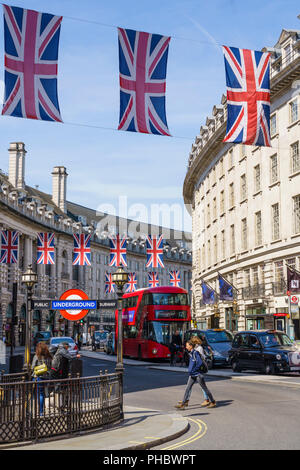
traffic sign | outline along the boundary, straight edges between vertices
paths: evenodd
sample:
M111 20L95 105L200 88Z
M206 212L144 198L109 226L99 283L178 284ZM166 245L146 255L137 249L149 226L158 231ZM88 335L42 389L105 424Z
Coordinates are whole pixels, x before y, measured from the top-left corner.
M298 297L294 295L292 296L291 297L291 303L296 304L298 304Z
M69 289L63 293L58 301L52 301L52 309L59 309L62 316L67 319L73 321L79 320L83 318L88 312L92 308L97 308L94 303L98 303L95 301L89 301L87 294L83 291L79 289Z

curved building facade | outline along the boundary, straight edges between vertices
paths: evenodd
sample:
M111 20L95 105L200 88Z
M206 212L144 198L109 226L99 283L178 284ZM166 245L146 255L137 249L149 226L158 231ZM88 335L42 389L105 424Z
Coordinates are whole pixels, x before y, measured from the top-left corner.
M296 338L300 338L299 319L299 308L295 309L288 319L288 301L286 283L286 264L300 271L300 31L283 30L275 47L262 49L271 52L271 147L255 147L221 142L225 136L227 115L226 98L222 97L221 104L215 106L196 138L190 153L183 191L185 203L190 207L193 225L193 262L192 277L193 307L198 327L224 327L231 330L275 328L294 333ZM218 272L237 288L236 304L223 302L211 306L202 304L201 280L206 281L218 292Z

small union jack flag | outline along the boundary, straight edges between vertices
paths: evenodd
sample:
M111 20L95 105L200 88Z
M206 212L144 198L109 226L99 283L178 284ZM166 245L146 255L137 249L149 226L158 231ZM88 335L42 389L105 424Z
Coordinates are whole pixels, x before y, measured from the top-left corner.
M1 232L1 248L0 263L3 264L10 264L10 263L14 264L18 263L19 236L19 231L14 231L5 230Z
M225 64L227 91L227 128L224 142L244 143L250 145L271 146L270 139L270 80L269 76L270 60L270 53L223 46Z
M158 287L159 285L158 273L154 272L148 272L148 281L149 287Z
M73 265L91 265L91 253L90 244L91 234L73 234L74 243L73 254Z
M118 28L119 48L120 92L120 117L118 129L135 132L164 135L170 135L167 124L165 106L166 76L168 49L170 38L156 34L153 34L127 29Z
M38 233L37 236L37 264L55 264L54 258L55 252L54 237L54 233Z
M112 281L112 275L113 274L105 272L105 292L106 294L111 293L115 293L116 284Z
M175 270L173 271L169 271L170 279L170 284L175 287L180 287L181 280L180 279L180 272L179 270Z
M136 273L132 272L134 273L128 273L128 283L126 284L126 288L125 292L128 293L135 292L137 288L137 284Z
M150 267L155 268L160 267L164 268L163 257L163 237L162 235L158 238L158 240L156 236L150 237L152 236L147 236L146 241L146 250L147 258L146 267Z
M126 251L127 241L126 237L120 238L119 233L118 235L117 233L116 238L112 237L110 239L110 262L109 266L118 266L122 265L126 267L127 267Z
M59 39L62 17L20 8L3 5L4 15L5 61L5 96L2 115L7 115L26 118L61 122L57 91L57 68Z

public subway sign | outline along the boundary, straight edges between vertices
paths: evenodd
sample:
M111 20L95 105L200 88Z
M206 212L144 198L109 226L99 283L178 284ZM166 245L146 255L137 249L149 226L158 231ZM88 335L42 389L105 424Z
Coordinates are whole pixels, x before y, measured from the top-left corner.
M72 321L76 321L81 319L91 310L97 310L97 300L89 300L87 295L84 291L77 289L69 289L62 294L59 300L52 301L52 310L59 310L61 315L65 318Z

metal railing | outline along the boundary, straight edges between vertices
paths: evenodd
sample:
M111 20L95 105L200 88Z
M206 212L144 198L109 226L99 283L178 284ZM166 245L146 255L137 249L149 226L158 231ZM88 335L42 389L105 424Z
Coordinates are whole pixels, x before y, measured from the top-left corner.
M251 286L244 288L242 288L242 298L245 299L261 298L265 296L265 285L263 284L256 284L258 285Z
M5 376L1 376L0 389L0 444L21 441L38 441L42 439L62 435L71 434L102 427L107 424L119 421L123 416L123 405L122 374L114 373L90 377L32 381L20 380L20 373L18 380L7 382ZM16 374L9 374L9 380L13 380Z

